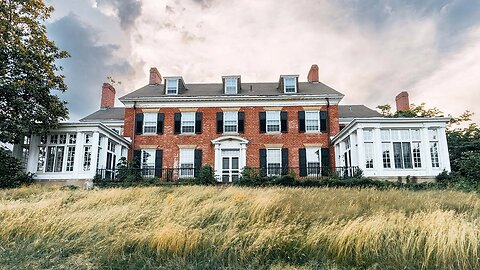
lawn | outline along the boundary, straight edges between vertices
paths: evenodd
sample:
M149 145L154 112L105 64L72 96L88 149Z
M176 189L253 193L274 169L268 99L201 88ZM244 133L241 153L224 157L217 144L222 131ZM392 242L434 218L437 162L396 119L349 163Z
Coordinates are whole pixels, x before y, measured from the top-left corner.
M0 190L0 268L5 269L252 269L409 269L479 269L480 227L480 198L477 194L452 191L427 191L417 192L401 190L342 189L312 188L307 189L283 188L200 187L196 186L85 190L63 190L58 188L33 186L11 190Z

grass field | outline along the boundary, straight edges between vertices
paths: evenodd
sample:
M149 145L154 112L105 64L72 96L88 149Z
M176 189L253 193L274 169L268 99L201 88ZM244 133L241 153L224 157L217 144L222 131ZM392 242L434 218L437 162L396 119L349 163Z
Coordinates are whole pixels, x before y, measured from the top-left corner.
M33 187L0 191L0 269L246 269L409 269L480 269L479 253L480 243L480 198L477 194L449 191L431 191L417 192L397 190L318 189L268 188L261 189L230 187L162 187L90 190L60 190L59 188Z

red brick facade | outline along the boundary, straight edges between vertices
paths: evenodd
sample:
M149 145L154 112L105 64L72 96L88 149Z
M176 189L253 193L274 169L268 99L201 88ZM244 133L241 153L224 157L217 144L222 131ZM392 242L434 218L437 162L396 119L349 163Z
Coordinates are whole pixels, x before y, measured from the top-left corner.
M288 132L277 134L260 133L259 120L259 112L265 111L265 107L241 107L239 111L245 113L245 132L237 135L248 140L246 165L255 168L260 166L259 155L259 149L266 148L264 144L283 144L283 148L288 148L289 156L289 167L299 167L298 148L305 148L304 144L321 144L321 147L330 147L330 165L334 166L335 155L333 147L329 145L329 137L333 136L339 132L338 105L333 105L328 107L328 118L329 134L325 133L300 133L298 126L298 111L302 111L306 109L301 106L286 106L282 107L282 111L288 111ZM177 108L162 108L157 111L164 114L164 129L163 134L155 135L135 135L135 109L137 113L142 112L142 109L125 108L124 136L132 138L132 146L133 150L138 150L148 146L150 149L153 145L158 149L163 149L163 168L178 167L179 149L178 145L196 145L196 149L202 149L202 163L214 166L214 147L211 141L226 134L217 134L216 127L216 113L222 111L222 108L204 107L200 107L196 110L203 113L202 126L202 133L186 135L180 134L174 134L174 114L181 111ZM320 106L319 109L326 111L328 106ZM132 150L129 154L130 160L132 157ZM151 112L153 111L150 107L147 111Z
M109 108L114 107L115 100L115 96L116 92L114 88L111 84L107 83L103 83L102 88L101 104L100 105L101 108Z

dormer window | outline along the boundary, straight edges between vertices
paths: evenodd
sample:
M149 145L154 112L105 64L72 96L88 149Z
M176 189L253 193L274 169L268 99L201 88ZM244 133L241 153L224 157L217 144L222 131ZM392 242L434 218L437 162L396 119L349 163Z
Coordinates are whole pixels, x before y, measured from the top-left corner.
M237 76L223 76L222 79L223 79L224 91L225 94L238 94L240 86L240 76L236 75Z
M166 79L166 94L169 95L177 95L178 93L178 84L179 80L177 79Z
M297 84L296 79L298 78L291 76L285 77L283 77L284 91L284 93L297 93Z

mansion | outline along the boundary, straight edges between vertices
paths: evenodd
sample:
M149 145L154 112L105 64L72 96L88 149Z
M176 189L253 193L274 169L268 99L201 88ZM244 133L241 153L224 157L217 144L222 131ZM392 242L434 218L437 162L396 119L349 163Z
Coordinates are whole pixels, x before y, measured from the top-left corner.
M353 168L360 168L364 176L395 180L414 177L421 181L429 181L444 170L450 171L450 165L445 130L449 118L387 118L363 105L340 105L344 95L319 81L318 65L313 65L307 75L307 81L302 81L299 75L280 75L276 82L243 82L240 75L219 76L218 82L206 83L189 83L181 76L161 76L157 68L151 68L148 84L120 98L125 107L114 107L116 92L113 86L107 83L103 84L100 109L76 122L65 122L45 136L32 136L14 147L14 154L24 159L26 170L35 174L37 180L84 180L93 179L97 173L113 175L116 164L121 157L136 161L144 176L173 179L195 177L202 165L211 164L218 182L231 182L239 179L242 169L247 166L258 170L261 175L269 176L293 173L299 177L313 177L334 172L344 174L353 173ZM408 93L402 92L396 98L397 110L409 110Z

